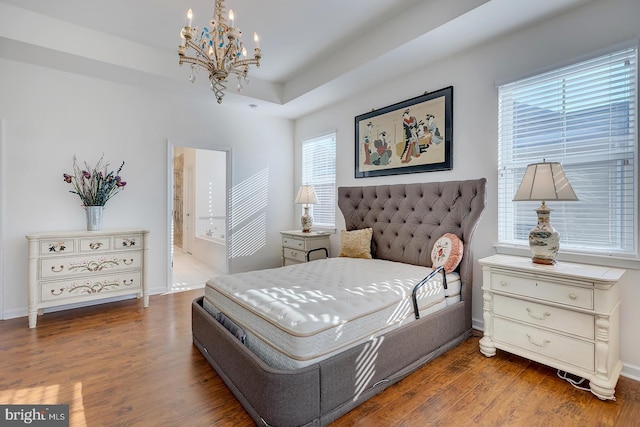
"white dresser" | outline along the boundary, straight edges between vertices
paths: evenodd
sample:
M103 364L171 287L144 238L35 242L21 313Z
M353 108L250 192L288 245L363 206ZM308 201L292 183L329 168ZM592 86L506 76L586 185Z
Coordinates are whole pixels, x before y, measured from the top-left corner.
M598 266L559 262L555 265L541 265L532 263L530 258L503 255L496 255L478 260L483 267L483 303L484 335L480 342L480 351L487 357L495 355L497 348L590 380L591 392L602 400L614 399L615 389L622 367L619 357L619 317L620 297L617 283L625 271L620 269Z
M143 304L146 308L149 302L148 285L144 269L148 262L148 230L115 230L111 231L45 232L27 235L29 250L29 300L28 305L29 327L34 328L37 322L37 315L42 313L45 308L131 294L136 294L143 299Z
M312 260L329 257L330 239L330 233L326 232L303 232L295 231L281 231L282 241L282 265L289 265L297 263L307 262L307 255L309 255L309 260Z

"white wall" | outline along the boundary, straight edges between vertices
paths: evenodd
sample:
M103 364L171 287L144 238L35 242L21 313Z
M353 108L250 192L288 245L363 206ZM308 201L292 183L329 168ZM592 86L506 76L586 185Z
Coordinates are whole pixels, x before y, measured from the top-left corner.
M199 218L214 216L226 216L226 210L225 195L226 191L226 153L222 151L196 150L196 167L195 171L196 177L196 198L195 202L196 208L196 235L205 233L208 227L209 220Z
M210 231L215 239L226 235L225 217L226 213L226 152L222 151L200 150L195 150L195 207L196 205L194 218L196 225L194 229L196 236L192 249L192 253L195 258L209 265L220 272L226 273L226 245L203 238Z
M246 216L236 219L235 228L241 234L242 227L257 217L266 217L264 238L249 250L237 251L230 263L230 272L278 266L280 262L279 230L290 228L292 223L293 123L289 120L267 117L249 109L237 110L218 105L213 97L183 98L176 94L138 88L1 59L0 64L0 118L4 125L4 148L0 172L0 192L4 207L1 219L2 239L0 285L5 318L25 316L27 301L27 242L24 235L35 231L85 229L85 220L79 197L69 193L70 185L63 181L62 174L72 170L72 156L94 163L103 153L115 168L125 160L122 176L128 183L125 190L109 201L104 212L103 229L140 227L150 230L150 264L146 268L153 293L164 292L167 286L168 236L168 140L175 145L200 148L231 147L232 165L232 187L242 193L246 183L257 176L267 178L261 202L248 205L251 209Z
M337 129L337 185L369 185L467 179L486 177L488 181L487 207L474 237L473 250L476 259L496 253L493 246L497 241L497 83L516 79L525 75L606 49L619 43L637 39L640 35L640 2L636 0L601 0L586 5L570 13L558 16L426 67L421 71L405 75L332 107L297 120L295 133L297 166L296 171L299 177L300 141L330 129ZM453 171L449 171L360 179L354 179L354 117L360 114L451 85L454 87ZM635 329L640 323L640 288L634 285L640 281L640 271L630 269L622 281L621 332L621 358L625 364L623 374L640 379L640 346ZM482 329L481 269L477 263L474 269L473 311L474 325ZM332 249L335 254L339 243L337 236L332 236ZM337 214L338 229L344 228L343 217ZM402 70L402 64L397 64L397 69Z

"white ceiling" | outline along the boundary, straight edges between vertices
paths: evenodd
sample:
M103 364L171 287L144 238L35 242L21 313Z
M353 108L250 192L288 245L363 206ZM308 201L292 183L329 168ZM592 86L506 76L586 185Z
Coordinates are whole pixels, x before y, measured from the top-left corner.
M264 1L226 0L226 8L234 10L237 27L244 32L245 43L252 51L254 30L260 35L263 57L260 68L250 70L250 82L241 95L235 94L235 83L231 82L223 103L244 107L254 103L264 113L295 118L331 104L401 73L408 73L438 59L585 3L592 0L279 0ZM206 76L202 72L194 86L187 82L188 69L178 66L176 53L181 27L185 25L187 8L193 8L195 26L201 27L211 18L214 0L0 0L0 55L7 58L125 83L175 90L187 90L215 99L205 84Z

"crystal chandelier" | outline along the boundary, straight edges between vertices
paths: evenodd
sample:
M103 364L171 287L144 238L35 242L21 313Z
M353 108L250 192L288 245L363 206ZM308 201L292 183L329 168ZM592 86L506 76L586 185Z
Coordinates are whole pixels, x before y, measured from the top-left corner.
M210 88L215 94L218 103L222 103L228 77L233 74L238 78L238 84L237 88L240 93L244 84L249 83L248 74L250 65L260 66L261 53L258 34L254 33L255 48L253 58L247 58L247 52L241 40L242 33L234 25L235 17L232 9L228 12L228 22L225 16L224 0L215 0L214 12L209 25L198 32L198 27L192 27L193 14L191 9L188 10L186 26L180 30L181 42L178 51L180 66L184 63L190 64L191 73L188 79L193 83L198 69L202 68L207 70L211 84Z

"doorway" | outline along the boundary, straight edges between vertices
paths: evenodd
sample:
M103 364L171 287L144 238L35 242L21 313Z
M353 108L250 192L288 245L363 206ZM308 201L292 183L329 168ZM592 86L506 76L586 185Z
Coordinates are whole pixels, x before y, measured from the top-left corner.
M230 150L202 149L170 145L169 154L172 180L170 202L171 221L170 232L169 292L175 292L185 290L203 288L209 278L228 273L227 233L228 193Z

